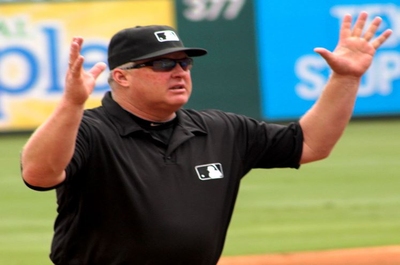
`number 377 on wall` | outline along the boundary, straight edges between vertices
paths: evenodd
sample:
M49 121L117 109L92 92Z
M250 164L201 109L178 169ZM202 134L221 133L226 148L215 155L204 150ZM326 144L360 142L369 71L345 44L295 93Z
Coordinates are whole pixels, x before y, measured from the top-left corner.
M222 18L222 19L231 20L235 19L239 14L245 4L246 0L183 0L184 5L187 7L184 11L183 15L184 15L186 19L193 21L205 21L203 20L213 21Z

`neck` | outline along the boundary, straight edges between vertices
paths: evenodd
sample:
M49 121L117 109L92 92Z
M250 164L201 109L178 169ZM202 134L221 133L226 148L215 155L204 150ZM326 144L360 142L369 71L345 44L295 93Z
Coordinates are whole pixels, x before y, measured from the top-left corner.
M178 109L164 110L157 111L156 109L152 108L151 111L145 111L144 108L139 108L125 100L124 100L112 93L112 97L114 101L118 103L122 108L134 115L144 120L150 121L151 122L162 123L167 122L173 120L176 116L176 112L179 108Z

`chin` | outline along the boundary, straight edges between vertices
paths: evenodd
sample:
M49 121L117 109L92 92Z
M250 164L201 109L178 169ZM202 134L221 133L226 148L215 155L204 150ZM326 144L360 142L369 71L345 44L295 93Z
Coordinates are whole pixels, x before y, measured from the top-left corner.
M175 98L171 100L167 103L171 104L169 105L178 106L180 107L184 105L188 102L188 97L175 97Z

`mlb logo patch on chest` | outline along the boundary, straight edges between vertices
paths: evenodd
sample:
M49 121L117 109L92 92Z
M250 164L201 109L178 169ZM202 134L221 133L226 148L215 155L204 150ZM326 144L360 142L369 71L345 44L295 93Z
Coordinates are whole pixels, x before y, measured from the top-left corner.
M212 163L210 164L200 165L195 167L196 172L200 180L207 180L220 179L224 177L223 175L222 166L220 163Z

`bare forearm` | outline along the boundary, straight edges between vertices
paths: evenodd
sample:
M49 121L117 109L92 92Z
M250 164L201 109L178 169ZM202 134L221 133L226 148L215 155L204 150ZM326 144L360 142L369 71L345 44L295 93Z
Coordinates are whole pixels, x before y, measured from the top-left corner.
M321 55L329 66L333 73L322 94L313 107L301 118L300 123L302 127L304 136L303 150L301 163L307 163L327 157L330 153L342 134L351 117L357 93L361 78L370 66L377 49L388 39L392 32L389 28L375 38L374 37L382 21L381 17L375 17L367 28L364 29L368 15L366 12L361 12L353 27L351 26L352 22L352 17L348 13L344 16L339 35L339 41L333 52L331 52L324 48L315 48L314 51Z
M360 81L361 78L344 76L333 74L328 82L326 87L320 97L314 105L300 120L304 135L304 149L301 163L306 163L322 159L328 156L343 133L352 115L353 109Z
M70 104L62 102L53 113L32 135L23 149L21 157L22 169L22 175L25 181L33 186L44 187L51 187L63 181L65 177L64 170L70 161L74 152L77 133L83 113L83 106Z

